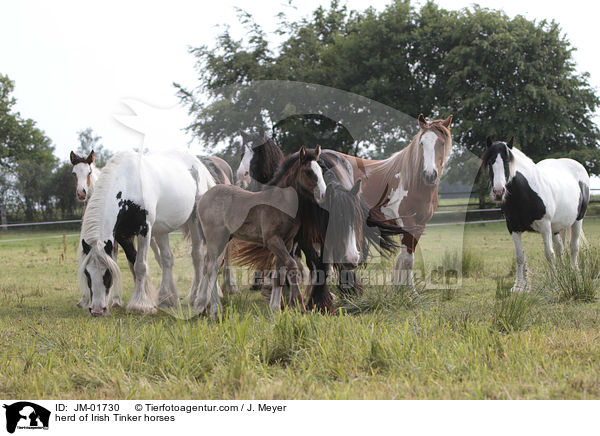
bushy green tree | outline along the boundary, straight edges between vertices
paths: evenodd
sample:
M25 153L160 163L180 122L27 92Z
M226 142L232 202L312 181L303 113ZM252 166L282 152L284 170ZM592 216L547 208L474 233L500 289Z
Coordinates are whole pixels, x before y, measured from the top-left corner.
M394 1L380 13L370 8L361 12L349 11L334 0L328 9L318 7L309 18L293 22L281 15L279 34L286 36L280 47L270 48L268 36L249 14L240 12L240 18L247 26L247 39L235 40L227 30L218 39L215 47L199 47L190 51L196 57L200 83L194 91L177 85L179 96L196 120L188 129L210 147L226 142L228 155L234 155L239 145L236 141L238 129L266 129L277 137L286 152L292 151L301 142L310 143L329 137L328 147L348 152L353 150L352 138L333 119L326 122L308 113L300 122L297 114L276 126L273 112L282 112L273 98L261 100L261 95L243 93L243 88L230 88L261 80L292 80L319 84L351 92L385 104L416 118L421 112L430 117L454 116L453 131L455 144L478 155L488 135L501 140L515 135L517 145L535 160L550 156L570 156L582 162L592 174L600 174L600 152L597 144L599 132L591 117L600 102L589 84L587 74L577 74L572 56L573 48L556 22L530 21L521 16L510 18L502 12L475 7L450 12L430 2L418 9L406 1ZM383 123L367 132L372 144L394 143L406 135ZM382 147L354 151L373 157L381 156Z
M94 151L95 159L95 164L98 168L102 168L110 158L112 154L109 150L105 149L101 142L102 138L94 133L92 127L87 128L77 132L79 144L77 151L77 153L83 156L87 156L92 151Z
M16 101L12 94L14 90L14 83L6 76L0 74L0 169L3 173L0 182L5 184L0 190L5 193L12 193L12 199L23 206L27 220L33 219L35 213L39 211L47 213L51 205L51 176L56 160L53 154L54 148L49 138L38 128L33 120L22 118L20 114L13 109ZM0 215L4 218L6 214L6 194L0 197Z

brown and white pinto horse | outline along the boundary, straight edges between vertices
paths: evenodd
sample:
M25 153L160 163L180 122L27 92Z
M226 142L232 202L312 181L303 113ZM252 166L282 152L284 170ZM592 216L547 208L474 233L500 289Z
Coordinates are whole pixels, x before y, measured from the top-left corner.
M370 207L378 207L387 219L394 220L400 225L406 228L424 228L427 222L431 219L438 204L438 188L442 172L450 154L452 143L450 128L452 114L444 120L427 121L421 113L418 118L419 131L413 138L408 146L384 160L370 160L344 155L353 167L355 180L363 179L363 195ZM394 284L408 286L414 289L413 269L414 261L414 252L422 233L406 233L401 240L401 250L395 259L394 270Z

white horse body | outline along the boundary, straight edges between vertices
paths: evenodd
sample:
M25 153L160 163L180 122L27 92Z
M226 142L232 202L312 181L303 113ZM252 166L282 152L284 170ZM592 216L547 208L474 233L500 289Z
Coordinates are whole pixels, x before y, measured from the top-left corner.
M528 169L533 173L528 180L534 180L536 186L532 188L539 194L547 208L547 212L543 219L550 222L552 233L560 232L572 226L578 216L578 202L572 200L579 197L580 189L579 182L589 186L589 175L581 164L571 159L545 159L536 164L518 150L514 149L513 153L520 153L534 166ZM543 223L534 222L534 229L540 233ZM524 167L522 171L528 171Z
M127 310L142 312L152 312L156 310L156 296L150 285L147 269L147 255L151 237L155 238L159 248L163 271L161 286L158 296L162 303L172 305L177 300L177 296L172 275L173 257L168 241L168 233L180 228L195 217L193 213L196 200L216 183L204 165L191 154L181 151L172 151L146 155L130 152L121 153L113 158L105 168L94 189L94 194L89 200L82 227L82 251L80 274L84 294L80 305L87 305L90 289L85 287L86 266L91 263L101 265L86 273L91 276L92 287L100 282L97 276L111 269L101 267L111 265L112 258L107 253L117 242L122 245L130 262L134 259L132 270L136 284ZM93 314L107 314L108 297L112 288L119 289L112 284L106 288L106 299L103 292L92 292L92 303L91 310ZM192 231L192 246L198 245L199 239ZM132 242L134 235L138 239L137 254ZM199 271L199 266L195 265L195 270ZM118 301L118 293L114 298Z
M540 233L544 243L545 255L549 263L554 262L555 252L561 255L567 232L570 231L570 247L571 261L576 265L579 247L579 240L582 235L582 222L589 200L589 175L581 164L571 159L546 159L536 163L518 149L512 147L513 139L508 142L492 142L488 139L487 149L482 159L484 164L488 166L492 183L491 198L497 201L502 201L502 209L506 217L507 227L513 239L516 258L516 278L513 290L524 290L527 286L525 274L526 267L524 250L522 246L521 233L525 231L534 231ZM507 167L509 174L504 174Z

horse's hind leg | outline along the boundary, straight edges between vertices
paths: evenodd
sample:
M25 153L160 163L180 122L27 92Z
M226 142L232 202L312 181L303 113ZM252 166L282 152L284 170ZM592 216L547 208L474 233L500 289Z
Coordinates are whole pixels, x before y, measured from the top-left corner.
M561 238L561 233L557 233L553 234L552 239L552 240L555 253L559 256L559 257L563 255L564 251L564 241L562 237Z
M194 297L190 302L192 306L197 313L201 313L210 306L211 315L215 315L219 311L221 307L217 277L219 266L219 258L223 251L230 237L224 228L217 229L213 227L208 231L203 232L206 239L206 254L203 265L203 275L196 290L193 291Z
M549 222L543 222L542 227L540 231L544 245L544 252L547 260L551 265L554 261L555 255L554 250L552 246L552 235L551 226Z
M148 270L147 257L150 246L151 230L149 225L146 236L138 235L138 250L134 265L135 281L134 291L126 310L131 312L150 313L156 312L156 293L151 284Z
M160 307L172 307L177 303L178 297L172 273L174 262L174 257L169 245L169 234L163 234L157 235L151 239L157 243L161 258L162 274L161 283L158 294L158 302Z
M299 287L300 280L299 275L300 273L296 262L291 256L288 249L280 237L272 237L266 244L270 251L275 255L276 259L277 279L274 283L270 304L272 310L275 311L279 310L280 306L282 288L285 283L286 277L289 281L290 287L290 303L300 306L302 311L306 310Z
M571 261L574 266L577 266L578 255L579 249L579 243L582 231L582 220L577 220L571 227L570 249Z
M192 243L191 254L194 271L194 276L192 285L188 296L188 300L190 304L194 301L197 296L197 290L199 289L202 273L204 258L203 253L206 247L199 228L199 222L195 220L190 220L188 226L191 242Z
M163 268L162 263L162 259L160 245L156 240L154 236L151 240L150 245L154 254L155 259L161 269Z
M229 243L225 249L223 257L223 291L228 294L234 294L239 292L232 266L229 261L231 246Z

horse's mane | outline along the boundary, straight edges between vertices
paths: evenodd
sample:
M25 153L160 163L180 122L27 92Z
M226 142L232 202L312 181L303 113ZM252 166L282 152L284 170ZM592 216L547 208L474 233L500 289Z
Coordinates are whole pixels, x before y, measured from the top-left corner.
M110 190L120 163L126 158L132 157L137 154L133 152L121 152L110 159L101 172L98 179L94 185L93 194L88 202L82 224L81 238L86 240L87 243L93 246L93 242L100 240L102 237L101 233L104 220L104 215L107 198L111 194Z
M271 138L267 138L264 143L254 148L254 154L249 169L251 178L264 185L272 179L284 159L284 154Z
M285 179L291 176L290 172L293 166L298 162L300 153L296 152L284 158L279 167L273 176L271 180L268 181L267 186L279 186L286 181Z

